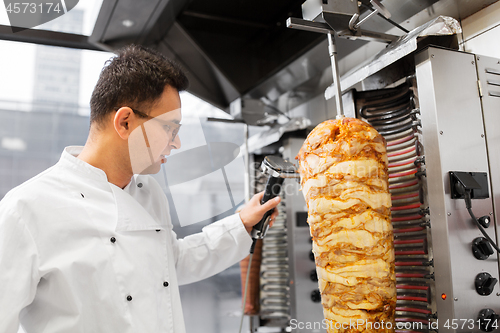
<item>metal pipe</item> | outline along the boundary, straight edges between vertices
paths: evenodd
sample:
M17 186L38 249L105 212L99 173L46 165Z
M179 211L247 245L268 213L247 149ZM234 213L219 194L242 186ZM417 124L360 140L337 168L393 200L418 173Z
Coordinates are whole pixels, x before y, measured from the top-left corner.
M344 118L344 113L342 101L342 93L340 83L340 77L338 67L337 53L335 41L335 32L327 34L328 40L328 48L331 61L334 89L336 93L335 97L337 112L337 118Z
M248 203L250 199L251 195L250 190L250 171L249 150L248 145L249 133L249 129L248 124L244 124L244 144L245 148L244 157L245 168L244 185L245 199L245 203Z
M377 9L376 10L367 15L367 16L360 21L356 24L354 26L354 30L356 30L364 23L368 20L375 15L377 15L379 13Z

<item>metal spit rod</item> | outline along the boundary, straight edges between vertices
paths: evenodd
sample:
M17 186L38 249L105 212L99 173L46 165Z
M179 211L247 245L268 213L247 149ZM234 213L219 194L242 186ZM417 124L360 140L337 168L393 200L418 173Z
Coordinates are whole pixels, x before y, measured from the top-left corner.
M342 93L340 83L340 77L338 67L337 52L335 40L336 36L336 32L331 32L327 34L328 40L328 48L331 61L332 70L333 76L333 81L335 92L336 92L335 97L337 113L337 119L345 117L344 113L342 99Z
M338 68L337 51L335 40L338 36L337 32L329 27L326 23L314 22L296 18L288 18L286 23L287 27L300 30L322 33L326 33L328 40L328 48L331 62L333 77L333 83L335 92L335 96L337 113L337 118L344 118L344 113L342 99L342 93L340 83L340 76Z

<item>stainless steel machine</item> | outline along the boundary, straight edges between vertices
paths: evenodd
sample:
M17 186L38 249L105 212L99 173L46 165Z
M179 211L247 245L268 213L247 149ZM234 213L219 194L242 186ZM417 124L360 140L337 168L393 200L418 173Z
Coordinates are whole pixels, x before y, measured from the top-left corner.
M500 60L436 48L429 48L416 55L416 73L420 103L427 186L426 195L430 210L429 216L432 239L432 251L434 255L435 285L434 299L440 331L448 332L477 332L484 331L477 319L490 309L499 314L500 308L500 290L498 284L498 253L478 259L473 253L473 243L476 238L483 236L472 221L462 200L452 199L452 190L449 171L461 171L484 174L487 180L483 185L489 194L487 198L472 200L472 210L478 215L491 216L493 221L486 231L492 239L497 240L498 209L500 194L500 183L498 177L499 146L498 113L500 102L498 80L500 76ZM487 292L482 291L481 273L488 273ZM490 312L488 318L495 319L494 315Z
M365 63L340 77L335 51L335 37L354 38L364 33L355 29L366 20L360 21L356 6L339 2L322 2L309 0L303 5L304 17L312 20L289 19L288 26L328 34L334 84L325 91L326 104L321 103L321 95L298 106L288 114L310 118L313 124L344 114L362 119L373 125L387 140L396 262L397 293L396 332L500 332L500 301L498 243L498 206L500 202L500 60L457 51L457 44L452 38L422 39L422 34L438 22L432 22L410 32ZM323 318L307 221L307 208L297 183L285 183L282 195L285 199L286 213L287 254L289 306L287 326L276 327L278 331L309 332L326 332L321 323ZM292 162L303 142L308 131L295 131L283 136L270 148ZM272 326L277 323L260 321L261 326ZM267 142L262 135L258 142ZM449 24L446 17L440 23ZM355 84L357 89L346 90ZM257 147L265 152L266 146ZM381 12L383 7L373 6Z
M493 240L497 239L497 208L500 203L500 177L498 172L500 165L500 115L500 60L436 47L429 47L413 55L415 65L406 78L391 88L352 92L355 115L372 124L387 139L391 192L393 201L392 216L395 238L397 286L398 295L396 321L400 332L470 332L499 331L494 322L500 312L499 265L498 256L486 243L485 239L468 214L464 200L454 199L450 171L470 173L477 179L484 178L480 185L487 194L472 200L472 211L479 216L488 216L491 220L486 232ZM288 328L295 332L325 332L320 324L323 318L313 258L311 254L311 240L307 223L307 208L297 181L284 182L282 195L286 212L286 228L280 229L282 266L289 269L280 276L287 277L280 288L287 291L287 301L280 309L280 314L287 324L279 329ZM304 140L302 131L281 140L280 154L286 159L293 161ZM269 294L264 290L265 302L269 302Z
M372 124L387 139L390 177L390 189L393 201L392 216L395 238L398 301L396 311L397 332L475 332L500 331L495 321L500 313L499 263L497 254L489 245L467 211L465 200L454 198L453 182L450 172L470 174L482 188L471 201L473 213L491 221L485 231L494 242L498 236L498 209L500 202L500 60L438 47L429 47L412 55L415 65L404 79L397 82L390 88L352 92L356 116ZM319 324L323 320L314 262L311 256L311 240L306 222L307 210L297 182L284 183L288 258L289 316L288 328L295 332L326 332ZM281 141L281 154L285 158L293 161L305 138L291 136Z

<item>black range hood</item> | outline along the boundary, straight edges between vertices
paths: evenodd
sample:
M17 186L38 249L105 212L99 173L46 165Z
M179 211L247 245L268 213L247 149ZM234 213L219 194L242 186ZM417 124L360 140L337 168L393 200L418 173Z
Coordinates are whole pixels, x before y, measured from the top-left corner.
M297 89L314 87L318 89L325 80L331 84L331 78L323 76L330 64L325 35L286 28L285 20L289 17L302 18L301 6L304 0L158 0L104 0L93 32L88 41L99 48L114 51L132 42L157 49L183 66L188 73L190 84L189 92L218 107L229 112L229 104L240 97L257 99L265 97L274 102L283 93ZM498 0L382 0L383 5L391 12L394 23L405 25L411 29L440 15L448 15L461 20ZM358 52L369 42L339 39L337 46L341 69L345 72L351 69L353 63L359 64L376 53ZM386 32L395 26L379 17L375 17L363 25L366 30ZM362 0L360 14L367 15L371 6L369 0ZM343 57L349 65L342 67ZM396 29L399 36L405 32ZM316 0L321 1L341 1L337 0Z
M90 41L101 47L111 50L115 50L129 43L137 43L158 49L181 64L188 72L191 83L189 91L214 105L224 109L235 99L245 94L324 39L322 35L310 32L300 31L286 28L285 22L288 17L302 17L301 6L303 0L220 0L216 1L196 0L191 1L181 0L136 1L131 0L104 1Z

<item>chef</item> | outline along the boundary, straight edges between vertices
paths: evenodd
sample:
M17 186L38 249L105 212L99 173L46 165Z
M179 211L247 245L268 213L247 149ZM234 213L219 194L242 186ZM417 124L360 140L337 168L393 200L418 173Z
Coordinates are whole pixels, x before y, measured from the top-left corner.
M91 98L90 134L84 147L67 147L57 164L9 192L0 203L0 333L17 333L20 322L26 332L75 333L94 332L162 332L183 333L185 329L178 286L198 281L218 273L244 258L248 253L251 243L249 232L265 212L279 204L279 198L260 205L261 193L254 196L241 212L205 227L201 233L178 239L172 229L167 200L159 185L149 174L158 172L172 149L180 149L181 143L177 134L181 119L179 92L187 88L188 79L176 65L157 52L138 46L128 46L104 66Z

